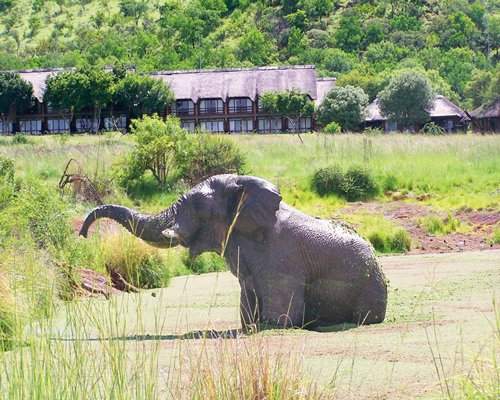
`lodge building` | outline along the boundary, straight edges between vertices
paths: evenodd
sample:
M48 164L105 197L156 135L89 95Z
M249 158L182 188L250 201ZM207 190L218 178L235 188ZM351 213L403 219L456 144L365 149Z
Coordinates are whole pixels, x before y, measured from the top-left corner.
M153 77L161 79L170 86L174 93L175 101L166 107L163 115L172 114L180 118L181 126L192 132L196 129L217 133L244 133L248 132L267 133L287 132L290 128L286 119L281 116L270 114L263 111L259 101L259 96L267 92L280 92L292 89L297 89L308 94L310 98L318 105L327 93L335 84L335 78L317 78L315 66L287 66L285 67L269 67L181 71L167 71L148 73ZM21 115L16 115L15 120L8 129L9 133L19 132L29 134L76 132L91 132L95 130L92 111L76 113L71 120L63 110L55 110L43 101L46 78L63 70L61 69L46 69L48 70L17 71L23 80L30 82L33 86L34 94L33 106ZM127 130L130 116L123 110L103 110L98 130ZM314 117L306 116L299 120L295 130L302 132L308 132L314 129ZM0 135L5 131L0 120Z

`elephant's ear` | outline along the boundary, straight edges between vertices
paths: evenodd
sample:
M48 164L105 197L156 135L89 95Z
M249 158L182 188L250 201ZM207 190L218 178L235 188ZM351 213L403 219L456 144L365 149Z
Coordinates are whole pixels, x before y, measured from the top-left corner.
M245 234L253 236L256 240L260 241L264 240L266 232L274 226L277 220L276 213L279 207L282 197L278 188L272 184L262 179L249 176L239 176L234 184L230 186L230 190L237 193L236 200L232 202L231 223L235 223L232 228Z

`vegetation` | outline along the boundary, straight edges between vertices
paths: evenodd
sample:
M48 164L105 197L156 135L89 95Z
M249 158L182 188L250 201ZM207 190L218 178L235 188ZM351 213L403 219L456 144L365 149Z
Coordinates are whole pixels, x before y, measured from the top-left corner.
M438 91L467 109L498 96L498 91L472 89L493 85L485 76L498 77L500 22L498 2L481 0L413 1L393 1L377 0L363 1L303 0L299 1L249 0L192 0L183 2L164 0L151 3L138 0L114 0L104 3L100 0L68 0L55 2L18 0L3 0L1 4L2 19L0 23L0 70L36 68L134 65L139 72L165 70L306 64L316 64L320 76L337 76L339 85L347 84L362 87L372 100L387 83L387 75L398 68L423 69L434 75L433 82L444 81L447 93Z
M121 166L117 173L120 183L125 187L131 182L139 179L147 172L151 172L159 188L164 188L174 174L179 174L184 170L191 151L193 140L186 130L180 128L179 119L169 115L165 121L156 115L152 117L145 116L141 119L132 121L131 132L132 136L137 145L121 162Z
M193 185L210 176L220 174L231 173L244 174L245 170L246 158L239 146L234 142L226 137L213 135L208 133L200 133L196 134L192 151L182 174L182 178L190 184Z
M314 111L314 104L307 93L303 93L297 89L291 89L284 92L268 92L259 97L264 111L282 116L287 119L289 123L288 127L291 133L297 132L297 124L300 118L304 116L311 116Z
M31 84L21 79L19 75L15 73L0 73L0 118L2 122L4 136L8 130L8 126L13 120L15 115L24 111L29 108L33 94L33 88Z
M324 98L317 111L317 121L326 127L333 122L337 123L346 131L353 130L357 130L359 126L364 120L366 107L368 106L368 97L361 88L347 85L343 87L334 87Z
M426 77L417 72L404 72L392 79L388 85L378 94L380 111L384 115L390 120L402 125L411 126L429 121L430 111L434 105L435 95Z
M343 198L349 201L367 200L372 198L379 193L379 188L373 176L367 168L354 165L348 168L347 171L343 171L337 164L329 167L322 168L315 171L312 178L312 188L320 195L334 194Z

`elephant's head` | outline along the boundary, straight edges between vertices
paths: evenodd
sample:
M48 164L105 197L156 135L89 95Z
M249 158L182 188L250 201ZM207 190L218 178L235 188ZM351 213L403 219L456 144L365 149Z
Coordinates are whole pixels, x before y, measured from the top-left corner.
M173 241L178 240L180 244L190 249L190 255L195 256L206 251L215 251L220 253L230 234L238 232L256 241L263 241L268 231L276 224L276 215L281 199L280 192L275 186L264 180L249 176L225 175L218 175L207 179L196 186L172 206L173 224L162 232L164 237Z
M89 214L82 227L80 234L86 236L90 226L96 219L106 217L117 221L134 234L152 245L159 247L171 247L179 244L189 248L191 257L207 251L220 252L232 232L242 234L254 241L264 241L267 233L276 224L276 215L281 199L280 191L269 182L256 177L231 175L218 175L207 179L193 188L169 208L156 215L144 215L122 206L107 205L96 208Z

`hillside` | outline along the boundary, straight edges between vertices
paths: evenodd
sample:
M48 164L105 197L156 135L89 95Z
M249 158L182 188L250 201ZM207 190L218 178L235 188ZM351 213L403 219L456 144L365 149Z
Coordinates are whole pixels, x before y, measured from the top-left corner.
M135 65L138 71L259 66L263 65L316 64L320 76L337 76L339 85L351 84L361 86L373 99L395 71L406 68L417 68L425 71L437 91L469 109L499 95L500 0L412 0L349 1L345 0L190 0L108 0L0 0L0 70L96 65Z

